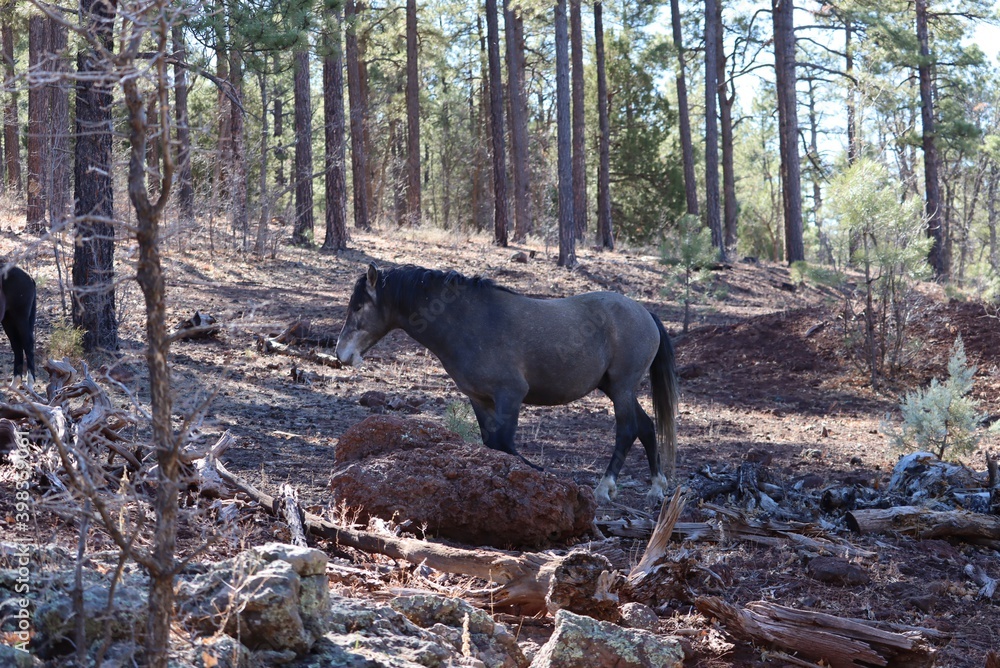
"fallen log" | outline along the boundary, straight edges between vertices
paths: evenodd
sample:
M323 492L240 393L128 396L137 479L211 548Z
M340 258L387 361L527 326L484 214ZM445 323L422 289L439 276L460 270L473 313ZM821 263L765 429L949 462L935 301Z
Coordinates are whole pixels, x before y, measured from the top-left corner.
M704 614L719 619L730 634L743 640L770 647L835 668L856 668L863 666L903 665L919 668L933 665L934 652L921 628L912 627L904 633L883 630L866 620L838 617L824 613L795 609L761 601L748 604L745 608L740 608L714 596L696 599L695 606Z
M693 541L720 542L726 540L746 541L762 545L775 546L791 543L798 547L820 553L827 553L845 558L870 558L876 556L875 552L856 547L844 541L819 534L825 533L812 524L797 522L787 522L771 519L763 521L751 518L738 511L704 503L703 508L716 512L717 517L708 522L677 522L673 527L671 538L676 541ZM637 539L649 538L654 529L654 523L644 518L624 518L616 520L597 520L596 525L606 535Z
M602 573L612 570L609 561L601 555L578 551L565 556L542 553L519 553L490 549L465 549L413 539L379 535L341 527L306 511L302 522L306 532L332 541L338 546L386 556L443 572L465 575L494 583L499 586L472 594L475 602L527 615L556 611L551 606L561 606L559 601L551 601L549 594L555 587L564 601L574 601L571 611L578 612L581 601L589 596L571 597L566 594L566 587L574 587L581 592L590 591L589 599L598 608L606 607L605 601L615 593L608 588L613 581ZM217 459L213 464L220 477L230 485L248 495L271 514L278 517L282 515L280 498L273 497L255 488L228 471ZM583 582L578 578L585 570L593 575L592 581ZM590 567L582 568L583 563L590 563Z
M313 350L300 350L281 342L274 338L261 335L255 335L257 343L257 348L259 352L266 354L274 352L303 359L334 368L342 368L342 363L335 356Z
M949 538L1000 540L1000 517L961 510L945 511L933 511L917 506L899 506L886 509L865 509L850 511L846 516L847 525L852 531L863 534L870 533L896 532L914 536L922 539Z

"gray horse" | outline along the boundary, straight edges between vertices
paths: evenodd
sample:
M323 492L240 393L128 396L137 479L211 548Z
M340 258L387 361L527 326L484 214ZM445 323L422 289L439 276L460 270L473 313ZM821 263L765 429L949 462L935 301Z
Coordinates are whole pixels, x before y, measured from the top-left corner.
M607 503L616 493L616 479L636 438L644 445L651 473L650 498L663 499L669 484L660 464L663 459L672 474L675 462L678 389L673 347L660 320L636 302L615 292L594 292L566 298L540 299L523 296L483 278L433 270L411 265L385 270L372 263L357 281L349 303L347 317L335 350L339 361L358 366L364 354L393 329L400 328L435 354L460 390L468 396L475 412L485 445L520 457L513 444L521 404L549 406L567 404L598 388L613 401L616 423L616 444L608 469L594 492L599 501ZM637 388L648 369L650 377L656 425L637 401Z

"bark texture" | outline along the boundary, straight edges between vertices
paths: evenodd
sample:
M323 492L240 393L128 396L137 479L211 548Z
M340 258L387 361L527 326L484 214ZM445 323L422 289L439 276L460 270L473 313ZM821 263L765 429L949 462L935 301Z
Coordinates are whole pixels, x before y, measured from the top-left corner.
M420 112L419 97L420 93L418 67L418 45L416 0L406 0L406 29L407 49L406 72L407 145L406 223L415 227L421 223L421 191L420 174L421 170L420 151Z
M573 151L572 156L574 214L576 235L579 240L585 238L587 223L587 213L585 119L583 50L582 22L580 0L570 0L570 40L571 54Z
M488 54L491 128L493 155L494 207L494 243L500 246L508 246L508 222L507 177L505 164L504 111L499 43L498 9L496 0L486 0L486 9L488 40Z
M932 64L929 46L927 0L915 0L916 28L920 54L918 67L922 132L922 146L924 155L925 183L925 214L927 221L927 235L933 241L928 257L928 261L937 278L945 277L948 272L948 264L944 244L941 197L939 179L939 163L935 131L932 68Z
M337 6L328 10L329 29L325 36L326 55L323 60L324 118L325 140L326 211L325 215L326 231L323 249L330 251L347 249L348 236L346 217L346 172L345 123L342 41L342 9Z
M805 260L802 224L800 159L798 148L798 125L795 90L796 82L795 55L795 39L793 21L793 0L772 0L776 87L779 119L779 140L785 237L785 259L789 264Z
M364 121L366 113L361 86L361 77L357 31L358 15L355 0L345 0L345 22L346 26L345 49L349 96L353 194L353 215L355 228L366 230L370 230L368 193L365 184L368 178L367 157L364 138Z
M608 107L608 96L605 63L602 2L598 1L594 5L594 14L596 53L597 83L598 88L597 97L599 124L599 159L597 205L598 222L598 245L609 250L614 249L614 240L611 215L610 180L610 131ZM690 146L690 131L687 139Z
M577 263L575 252L576 231L574 226L572 156L570 102L570 87L568 31L565 0L558 0L555 9L555 33L557 88L557 156L559 236L560 246L558 265L572 269Z
M79 52L77 68L80 75L76 90L75 205L76 227L73 272L73 321L75 326L84 329L83 348L87 352L116 350L118 346L118 338L114 296L114 247L115 235L112 181L112 98L110 86L98 78L103 71L99 56L90 49ZM81 12L86 22L110 52L113 44L112 29L118 3L99 0L81 0Z
M309 79L309 53L307 44L300 47L294 54L294 104L295 126L295 220L293 232L293 243L300 245L311 244L314 228L312 165L311 101Z

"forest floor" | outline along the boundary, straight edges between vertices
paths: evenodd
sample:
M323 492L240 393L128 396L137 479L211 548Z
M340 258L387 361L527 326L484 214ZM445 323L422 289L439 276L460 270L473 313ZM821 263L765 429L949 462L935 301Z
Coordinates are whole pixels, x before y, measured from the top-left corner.
M224 329L217 340L176 342L171 359L176 414L187 414L209 402L200 429L208 440L229 429L238 441L224 456L229 469L267 491L289 481L298 488L304 505L320 511L337 505L326 490L338 436L376 410L358 404L362 394L372 389L405 399L423 417L454 425L463 398L435 358L400 331L392 333L373 349L362 367L337 369L290 357L259 352L254 334L279 332L295 320L308 320L314 334L335 340L343 322L352 286L370 260L387 265L407 263L482 275L530 296L549 297L606 289L626 294L659 315L674 338L682 379L678 472L681 481L698 471L733 469L751 452L770 452L772 481L787 487L801 481L820 486L885 483L900 455L880 429L887 413L894 414L900 392L944 375L954 337L962 335L971 364L979 365L974 394L986 414L1000 414L1000 322L975 303L947 300L934 285L923 291L914 323L915 356L896 385L874 393L865 374L845 356L841 324L842 294L837 288L793 277L787 268L761 262L736 262L696 289L689 333L682 334L683 311L671 270L646 251L600 252L582 247L579 267L571 272L555 267L556 248L535 244L501 250L484 237L432 231L397 231L354 235L350 251L329 255L314 249L281 247L273 260L208 247L205 237L166 249L169 322L178 323L197 311L214 316ZM796 549L731 542L697 545L697 555L707 564L723 564L733 576L723 598L738 605L761 600L840 615L934 628L952 634L950 641L937 641L939 666L982 667L987 650L1000 648L1000 605L975 599L977 588L962 572L964 563L982 564L993 578L1000 578L1000 555L990 549L959 543L888 536L847 536L852 543L879 553L864 563L872 582L850 588L811 580ZM607 464L613 444L613 414L607 399L597 392L569 406L524 408L517 438L520 453L550 472L593 487ZM677 628L698 628L690 666L780 666L746 643L719 644L709 622L683 600L664 612ZM117 374L145 402L142 303L134 282L125 282L119 300L123 361ZM38 350L40 359L63 309L56 266L49 249L22 264L39 282ZM617 504L598 513L613 517L642 506L649 479L644 453L638 446L631 451L620 480ZM281 524L260 521L241 526L243 545L288 537ZM0 235L0 253L10 255L24 247L25 239L5 230ZM51 518L51 539L74 547L75 532ZM965 463L984 470L984 451L998 444L986 438ZM135 254L123 246L118 251L121 275L128 275ZM0 345L0 369L9 374L12 362L8 345ZM511 262L515 250L536 251L526 264ZM181 537L184 550L199 542L195 531ZM644 545L638 541L629 547L637 562ZM97 535L93 550L110 547Z

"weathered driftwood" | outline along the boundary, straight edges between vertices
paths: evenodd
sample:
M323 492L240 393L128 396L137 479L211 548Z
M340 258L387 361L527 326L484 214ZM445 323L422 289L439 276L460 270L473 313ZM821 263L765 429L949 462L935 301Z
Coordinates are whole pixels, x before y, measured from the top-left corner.
M791 543L799 547L820 553L826 553L847 558L869 558L876 556L874 552L853 546L846 542L827 536L814 524L795 522L785 522L772 519L760 520L749 517L739 511L705 503L702 508L716 512L717 517L709 522L678 522L673 526L672 539L678 541L694 541L720 542L726 540L744 541L771 546ZM643 518L636 519L626 518L610 521L596 521L598 528L606 535L640 539L650 536L655 528L653 522Z
M754 602L741 609L713 596L696 599L695 605L702 613L719 619L732 636L758 644L769 646L833 668L855 668L862 666L905 665L917 668L933 665L934 651L928 643L924 630L914 627L903 633L884 630L865 620L838 617L820 612L800 610L765 602Z
M864 534L869 533L896 532L915 536L922 539L939 538L954 538L1000 540L1000 517L961 510L945 511L933 511L917 506L898 506L886 509L868 509L854 510L846 515L847 526L853 531Z
M981 568L972 564L967 564L963 571L981 587L978 593L978 597L982 599L989 600L993 599L996 593L998 581L992 578Z
M303 527L302 520L303 512L299 505L297 493L295 489L291 484L286 483L281 486L281 504L285 520L289 527L291 535L291 544L301 547L306 547L307 543Z
M519 553L488 549L463 549L419 540L379 535L340 527L311 513L304 512L303 526L307 532L334 542L339 546L348 547L369 553L375 553L431 568L438 571L466 575L494 583L499 586L480 593L482 604L516 611L522 614L535 614L549 609L549 594L554 585L576 586L580 591L591 590L597 605L614 592L608 590L609 578L601 580L603 569L610 568L606 557L587 553L594 566L589 569L597 581L586 583L574 581L585 569L578 567L560 570L567 557L543 553ZM281 500L256 489L227 470L221 462L215 461L215 468L221 478L256 501L272 515L281 516ZM578 566L588 558L577 557L571 565ZM564 573L565 582L559 582Z
M222 330L217 324L217 319L213 316L209 314L201 314L200 311L196 311L192 316L182 321L175 326L171 336L175 340L199 340L212 338L216 338Z
M289 345L281 342L274 338L261 335L256 335L257 347L261 353L270 353L274 352L303 359L334 368L341 368L342 364L335 356L313 350L300 350Z
M685 504L685 501L682 488L678 488L668 505L664 499L656 525L639 562L631 571L628 576L629 582L635 584L650 574L652 568L661 558L667 554L669 542L675 526Z

